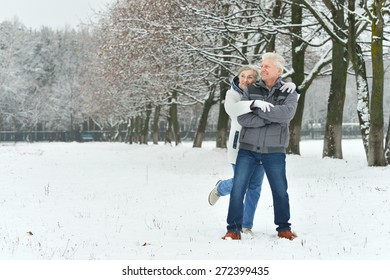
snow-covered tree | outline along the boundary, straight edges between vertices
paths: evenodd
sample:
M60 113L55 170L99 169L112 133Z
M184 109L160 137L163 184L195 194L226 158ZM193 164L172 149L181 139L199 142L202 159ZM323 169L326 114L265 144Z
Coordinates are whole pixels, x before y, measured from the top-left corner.
M201 65L186 48L186 40L191 40L186 28L191 22L191 16L187 14L178 1L169 1L159 2L146 0L138 1L119 1L112 6L106 17L101 23L101 56L103 76L109 82L102 96L111 95L117 104L122 108L121 117L125 120L141 116L143 127L147 126L151 107L156 108L155 112L161 113L162 107L167 118L167 126L166 141L170 142L174 138L176 144L180 143L178 119L176 107L194 104L200 101L200 96L205 88L202 84L202 67L196 68ZM156 114L153 119L158 122Z
M275 49L275 34L277 33L274 22L280 14L280 1L208 1L205 3L193 3L187 5L200 20L200 25L193 28L194 32L192 45L192 50L214 65L216 70L214 74L219 78L216 89L212 91L220 92L217 94L219 105L219 113L217 129L217 147L226 148L228 117L224 109L224 101L226 93L230 86L230 80L240 66L244 64L258 64L262 53L266 50L270 51ZM210 99L205 105L209 106L213 103ZM206 114L202 114L202 119L204 122ZM210 108L205 107L205 113ZM275 15L275 19L268 15ZM199 146L195 142L193 146Z
M11 22L3 22L0 26L0 46L0 54L1 58L0 73L0 119L5 127L18 132L22 130L31 131L37 124L41 118L45 100L41 90L45 82L37 72L43 72L39 69L31 70L34 63L33 47L36 40L35 34L17 21Z
M383 153L383 86L384 81L383 70L383 55L388 54L388 48L384 53L383 44L384 32L386 32L384 17L388 12L389 3L385 1L376 1L366 0L355 3L355 1L323 1L329 9L338 12L329 17L325 14L322 9L316 9L314 3L310 3L306 0L302 0L302 4L318 19L318 21L331 37L343 50L340 49L340 56L342 53L344 60L332 58L334 65L331 70L335 73L339 68L337 62L347 61L345 54L348 50L348 58L351 59L356 78L358 103L357 110L361 127L363 142L366 149L367 157L369 165L383 164L384 160ZM366 37L371 37L372 39L368 49L370 49L370 56L366 55L366 59L372 58L373 64L373 85L372 90L377 92L372 94L369 112L369 95L367 77L365 66L364 49L367 43ZM324 151L324 156L328 156L328 151L336 148L339 152L337 157L342 156L341 149L340 137L334 137L340 134L328 133L325 138ZM340 120L339 114L335 113L330 114L328 109L329 133L334 129L334 123L330 120L336 118ZM344 102L342 99L338 98L331 99L334 92L331 92L329 101ZM348 32L346 32L344 15L348 15ZM333 17L338 15L344 19L338 21ZM337 139L336 145L329 145ZM375 112L375 121L373 118L372 112ZM371 28L371 32L366 29L367 26ZM338 127L338 132L342 129Z

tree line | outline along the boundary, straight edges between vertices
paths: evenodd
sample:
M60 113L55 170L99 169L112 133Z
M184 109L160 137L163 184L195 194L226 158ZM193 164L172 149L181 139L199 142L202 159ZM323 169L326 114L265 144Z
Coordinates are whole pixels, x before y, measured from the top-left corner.
M216 147L226 148L229 118L224 109L224 99L232 77L241 64L258 64L262 53L270 51L281 53L288 61L283 78L298 85L300 92L297 112L290 125L289 153L300 154L299 146L304 117L311 110L306 101L316 82L325 76L330 81L321 89L326 105L323 123L325 131L323 157L342 158L342 125L347 115L352 115L359 123L368 166L384 166L390 162L390 127L385 128L385 91L386 71L389 64L389 32L390 2L385 0L273 0L209 1L181 0L154 1L150 0L118 0L99 15L99 20L75 29L54 30L47 28L32 31L17 21L0 23L0 130L28 131L45 130L78 132L92 125L103 131L111 131L110 140L142 143L157 142L163 128L166 143L182 141L180 134L183 124L196 127L193 147L201 147L209 124L216 125ZM349 91L353 91L355 98L354 110L344 105ZM355 84L352 88L347 86L348 77L353 77Z

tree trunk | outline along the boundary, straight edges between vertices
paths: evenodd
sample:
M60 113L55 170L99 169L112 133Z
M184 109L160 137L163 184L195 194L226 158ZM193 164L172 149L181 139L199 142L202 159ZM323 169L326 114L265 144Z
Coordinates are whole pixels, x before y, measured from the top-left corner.
M153 144L157 145L159 140L159 117L161 109L161 106L159 105L158 104L155 108L153 122L152 134Z
M385 166L384 147L383 141L384 137L383 103L384 72L383 55L383 40L384 36L383 32L384 24L384 20L381 13L383 8L382 6L386 0L374 0L372 5L373 9L373 13L375 17L372 21L372 32L371 51L373 70L372 93L370 107L371 125L369 135L368 162L368 166Z
M173 94L172 104L170 113L172 118L173 127L173 131L175 139L175 142L176 146L180 144L181 142L180 132L180 128L178 119L177 100L177 91L174 91Z
M217 128L217 132L216 147L219 148L227 148L227 143L226 145L228 135L227 132L229 117L225 110L224 105L226 93L229 88L229 82L228 84L229 76L229 75L227 71L223 68L222 67L221 72L220 92L219 107L219 114Z
M213 87L210 91L210 92L207 99L205 100L202 113L199 122L197 130L194 139L193 146L194 148L198 148L202 147L202 142L203 142L206 129L209 112L211 108L215 103L214 99L215 93L215 87Z
M165 143L170 143L170 145L174 138L175 140L176 145L180 144L181 142L179 129L179 125L177 113L177 91L173 91L172 94L170 98L170 108L168 116L168 126L166 134L166 138Z
M75 134L74 127L73 122L74 124L73 117L73 113L70 113L70 141L75 141Z
M131 117L130 124L130 130L129 139L129 143L132 144L134 143L134 140L135 136L134 138L136 124L136 120L135 117Z
M357 95L357 110L361 133L364 147L367 160L368 158L368 151L369 131L370 125L369 102L369 88L367 78L365 62L362 51L360 46L356 40L357 36L355 12L355 4L356 0L348 0L349 13L348 14L349 29L348 36L348 49L349 57L352 63L355 74L356 81Z
M139 139L138 140L139 136L140 117L138 116L134 117L131 117L130 123L130 127L128 130L128 135L129 133L128 140L131 145L132 144L135 142L137 143Z
M332 73L330 89L330 93L328 101L327 117L325 129L323 153L323 157L329 157L342 159L343 158L341 141L342 143L342 128L343 114L346 92L346 85L348 61L347 49L333 39L332 62ZM333 20L340 29L344 29L344 13L343 9L336 9L332 11ZM336 32L340 36L344 36L337 29Z
M332 63L334 68L332 74L330 94L328 102L327 119L325 129L323 153L323 157L329 157L342 159L343 158L341 142L342 142L342 130L343 110L345 98L347 66L345 62L345 58L341 53L341 57L337 54L333 56ZM344 47L339 45L333 47L333 53L337 52L338 47L344 51Z
M385 146L385 157L387 164L390 164L390 116L389 118L389 122L387 132Z
M128 123L127 121L123 121L119 126L118 128L118 132L120 140L120 142L126 142L126 135L127 134L123 135L123 131L127 131Z
M140 144L148 144L148 138L149 128L150 118L152 110L151 104L149 104L151 103L147 104L145 113L146 115L145 119L144 117L141 133L141 139Z
M170 114L168 114L167 119L167 126L165 136L165 144L172 144L173 135L172 126L172 122Z
M126 123L126 130L125 143L133 144L132 143L131 135L132 131L132 128L131 121L133 121L128 119Z
M219 88L220 92L219 105L219 113L217 126L216 145L217 148L227 148L227 140L228 136L227 131L229 119L229 115L225 111L224 105L226 93L230 86L229 79L229 73L224 67L220 66L220 77ZM227 62L230 60L229 56L232 52L229 50L224 50L223 53L224 57L224 61ZM223 14L228 16L229 12L229 8L233 5L229 3L224 6ZM233 43L233 42L226 38L224 38L222 44L224 46L228 46Z
M292 24L296 27L292 28L292 33L295 35L292 40L292 67L294 71L292 75L292 80L297 86L301 85L304 80L305 75L304 70L305 49L304 49L302 40L300 39L302 36L302 7L296 3L292 5ZM300 143L302 122L304 109L305 97L306 90L300 92L300 97L298 103L297 109L293 119L291 121L289 126L290 130L290 136L289 145L287 148L286 152L292 154L300 155ZM297 0L293 1L297 2Z

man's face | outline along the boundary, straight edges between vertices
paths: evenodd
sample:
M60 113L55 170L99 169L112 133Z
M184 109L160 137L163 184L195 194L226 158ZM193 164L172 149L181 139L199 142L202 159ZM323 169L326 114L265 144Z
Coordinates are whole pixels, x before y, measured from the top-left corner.
M243 89L256 82L256 75L255 71L251 70L244 70L246 71L242 71L239 76L239 86L242 90Z
M267 60L263 60L261 64L261 76L262 80L266 83L275 83L276 81L282 73L281 69L275 66L274 62L272 60L266 59Z

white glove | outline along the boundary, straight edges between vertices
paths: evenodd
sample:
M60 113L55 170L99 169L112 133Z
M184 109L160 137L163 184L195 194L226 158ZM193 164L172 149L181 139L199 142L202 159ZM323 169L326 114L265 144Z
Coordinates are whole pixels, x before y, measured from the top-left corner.
M274 105L268 102L259 100L255 100L253 104L253 106L259 108L264 112L269 112L271 107L274 107Z
M295 91L296 87L295 83L291 82L288 82L286 83L282 81L281 84L282 82L282 87L280 89L282 92L287 91L289 93L291 93Z

